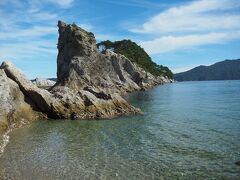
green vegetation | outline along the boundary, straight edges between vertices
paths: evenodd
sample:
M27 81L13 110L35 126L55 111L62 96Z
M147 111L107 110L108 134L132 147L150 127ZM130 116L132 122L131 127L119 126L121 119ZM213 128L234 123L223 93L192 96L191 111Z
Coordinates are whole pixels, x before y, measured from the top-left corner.
M107 49L110 49L116 53L117 53L121 54L125 56L133 62L137 64L141 67L146 71L156 76L164 75L171 79L173 78L173 74L169 69L169 68L165 66L159 65L152 61L151 57L145 52L143 48L142 48L134 42L133 42L130 40L125 40L112 42L108 40L107 41L103 41L97 44L98 47L100 51L103 51Z

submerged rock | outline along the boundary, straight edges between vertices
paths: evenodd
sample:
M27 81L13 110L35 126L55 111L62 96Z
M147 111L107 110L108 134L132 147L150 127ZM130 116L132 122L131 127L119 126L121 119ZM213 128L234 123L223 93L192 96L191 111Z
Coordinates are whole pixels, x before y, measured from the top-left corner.
M234 163L237 165L240 166L240 161L238 161Z

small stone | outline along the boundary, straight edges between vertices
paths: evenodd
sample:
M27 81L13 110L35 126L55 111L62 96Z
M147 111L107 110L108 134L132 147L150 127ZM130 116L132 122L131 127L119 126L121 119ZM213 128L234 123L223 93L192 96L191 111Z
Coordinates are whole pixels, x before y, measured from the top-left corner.
M237 165L240 166L240 161L238 161L234 163Z

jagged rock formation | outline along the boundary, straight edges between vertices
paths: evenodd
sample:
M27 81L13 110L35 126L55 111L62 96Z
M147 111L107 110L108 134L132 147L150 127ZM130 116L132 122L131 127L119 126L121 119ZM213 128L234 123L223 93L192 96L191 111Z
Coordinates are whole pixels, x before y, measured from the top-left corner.
M54 97L55 96L46 90L42 89L39 88L30 81L26 79L26 77L17 69L15 67L12 63L8 62L3 62L0 68L1 69L3 69L6 74L8 78L15 82L18 85L19 89L24 95L31 107L37 111L41 112L47 115L51 118L61 118L64 113L64 109L62 104L59 99Z
M32 107L29 105L27 97L25 97L23 93L20 89L17 83L8 77L3 69L0 69L0 134L6 130L11 126L9 125L19 126L28 122L36 119L41 117L41 114L34 111Z
M24 95L28 100L28 102L34 110L41 112L45 114L50 118L59 119L78 119L103 118L114 117L115 115L137 113L139 110L133 107L126 102L120 95L116 94L106 94L102 91L92 88L77 89L73 90L65 86L57 86L50 92L46 90L39 88L30 81L26 79L22 73L18 70L9 62L3 62L0 69L3 69L9 79L13 80L18 85L19 89Z
M146 52L143 48L136 43L128 39L129 40L123 39L125 40L115 41L113 42L108 40L100 42L96 45L101 52L107 50L105 49L109 49L114 52L123 55L143 69L148 72L155 76L165 76L169 79L173 79L173 74L169 68L165 66L156 64Z
M75 25L68 25L60 21L58 22L59 32L58 47L59 53L57 59L57 82L49 91L47 90L38 88L36 84L26 79L24 75L9 62L3 62L0 68L0 101L1 105L0 118L0 123L4 124L7 126L11 125L11 120L20 118L24 113L30 116L22 118L30 121L39 118L39 116L57 119L87 119L110 118L121 115L127 115L141 113L140 109L136 108L131 105L119 95L125 93L149 88L169 81L163 77L156 77L139 67L124 56L107 50L103 53L99 52L96 45L96 41L93 34L86 31Z
M82 89L86 86L90 86L104 89L104 91L112 93L113 92L121 92L121 93L148 88L155 85L163 83L163 81L161 78L157 78L150 74L146 72L141 68L134 64L128 59L125 56L106 50L103 54L99 52L94 35L80 28L75 25L68 25L60 21L58 24L59 30L58 49L59 51L57 63L58 63L57 78L57 85L66 86L72 89Z
M48 118L61 119L86 119L109 118L124 114L135 114L141 111L127 103L118 93L108 94L96 88L87 86L83 89L73 90L65 86L57 86L50 92L46 90L39 88L30 81L26 79L24 75L9 62L3 62L0 68L0 99L0 134L13 124L19 125L22 123L26 123L36 119L48 117Z

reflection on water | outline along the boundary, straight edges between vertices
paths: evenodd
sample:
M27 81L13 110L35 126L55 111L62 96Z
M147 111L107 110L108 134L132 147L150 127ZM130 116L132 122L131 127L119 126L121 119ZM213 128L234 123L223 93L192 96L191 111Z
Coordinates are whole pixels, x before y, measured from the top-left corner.
M128 99L137 106L143 109L144 115L129 117L123 117L112 120L92 121L38 121L27 127L10 132L10 142L0 158L0 177L7 179L103 179L218 179L240 179L240 167L233 163L240 160L240 146L239 142L240 132L240 81L219 81L217 82L197 82L179 83L160 86L149 91L133 93Z

